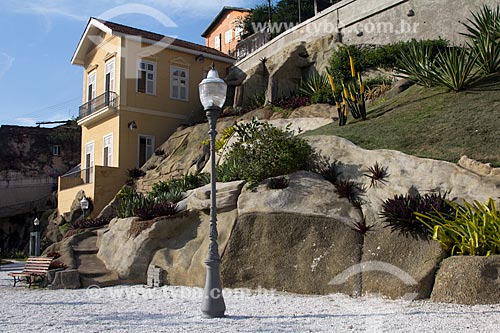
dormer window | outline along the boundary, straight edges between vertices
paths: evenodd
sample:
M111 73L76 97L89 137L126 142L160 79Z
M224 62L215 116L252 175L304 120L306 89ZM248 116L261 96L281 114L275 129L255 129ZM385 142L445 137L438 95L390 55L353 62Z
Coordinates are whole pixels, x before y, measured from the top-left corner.
M137 88L137 92L155 95L156 93L156 63L151 62L147 61L140 61L138 64Z

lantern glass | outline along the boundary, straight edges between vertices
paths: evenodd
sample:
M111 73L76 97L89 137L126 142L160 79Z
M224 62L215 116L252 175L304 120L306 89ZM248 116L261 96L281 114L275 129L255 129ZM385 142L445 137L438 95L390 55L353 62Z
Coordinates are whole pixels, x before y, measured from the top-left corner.
M227 84L221 79L219 77L217 70L213 66L206 77L199 85L199 90L200 100L202 104L205 109L209 109L214 107L218 108L222 108L224 104L226 98L227 88Z

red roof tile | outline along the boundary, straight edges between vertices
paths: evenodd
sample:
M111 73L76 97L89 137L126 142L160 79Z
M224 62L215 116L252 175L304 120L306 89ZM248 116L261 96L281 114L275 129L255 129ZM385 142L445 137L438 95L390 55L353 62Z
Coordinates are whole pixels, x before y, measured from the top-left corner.
M234 60L234 58L226 54L215 49L179 39L175 39L171 37L140 29L135 28L120 24L95 18L94 19L102 23L115 32L126 34L126 35L137 36L147 39L160 42L161 41L165 41L165 37L170 44L176 46L189 49L200 52L211 54L217 56L223 57L229 59Z

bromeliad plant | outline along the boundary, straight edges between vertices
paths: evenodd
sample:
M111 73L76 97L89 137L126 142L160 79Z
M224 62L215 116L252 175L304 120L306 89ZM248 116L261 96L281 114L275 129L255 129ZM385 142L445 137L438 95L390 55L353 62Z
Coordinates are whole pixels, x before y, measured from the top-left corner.
M500 211L497 209L495 200L491 199L485 204L475 201L471 204L465 200L462 206L452 202L447 202L453 209L453 214L446 214L436 210L425 213L415 213L417 220L432 234L432 238L440 243L444 249L453 255L489 256L495 254L500 254Z
M417 193L416 195L406 194L408 195L397 195L383 202L382 207L382 211L380 215L385 221L392 231L399 231L405 235L409 235L419 237L428 237L427 227L417 219L416 213L427 213L432 211L436 211L445 215L450 214L453 210L446 198L446 194L436 193L421 195Z

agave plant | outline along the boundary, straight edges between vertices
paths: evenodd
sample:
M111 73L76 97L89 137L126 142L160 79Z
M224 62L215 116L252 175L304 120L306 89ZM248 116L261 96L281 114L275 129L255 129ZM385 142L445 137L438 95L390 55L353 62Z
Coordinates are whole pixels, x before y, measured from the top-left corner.
M419 42L414 42L409 45L406 53L401 53L396 68L402 77L405 77L419 85L426 87L431 87L436 85L433 73L435 68L431 47L427 44L421 41Z
M316 73L312 73L306 80L301 81L298 87L298 94L305 97L309 97L311 104L324 103L332 103L332 97L329 92L329 84L327 75L324 73L320 74Z
M454 91L459 91L465 89L470 82L475 78L476 74L474 70L477 57L469 52L468 50L460 48L451 48L445 51L440 52L436 58L433 73L434 80L440 84Z
M468 23L463 23L467 31L468 32L461 34L469 38L468 46L473 52L477 58L476 64L480 67L481 71L486 74L492 74L500 71L500 5L493 9L486 5L484 5L478 13L471 13L473 19L468 19Z

